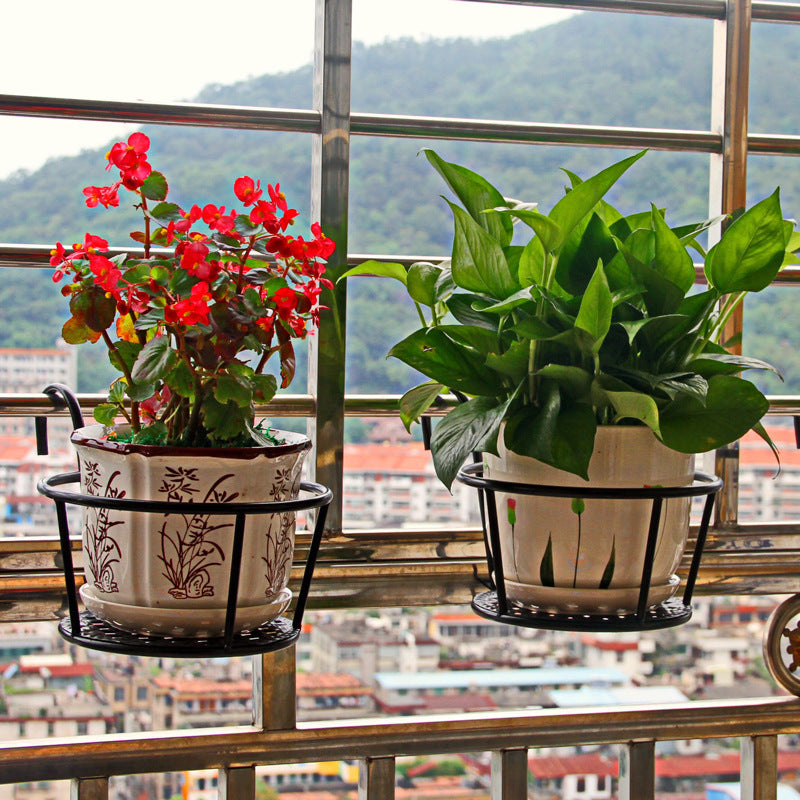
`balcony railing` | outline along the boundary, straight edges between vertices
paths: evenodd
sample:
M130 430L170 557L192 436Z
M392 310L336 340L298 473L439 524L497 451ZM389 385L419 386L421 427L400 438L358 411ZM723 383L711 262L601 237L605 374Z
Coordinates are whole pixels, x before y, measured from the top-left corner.
M778 698L721 703L708 702L606 709L553 710L465 714L427 718L357 719L297 724L294 717L294 655L291 649L261 657L254 688L261 705L253 727L115 735L5 744L0 754L0 783L72 779L76 800L106 800L110 776L169 771L220 769L220 796L232 800L253 800L256 765L335 760L359 761L359 799L390 800L394 797L396 757L471 752L491 752L493 799L522 800L527 797L528 749L585 745L620 745L619 797L628 800L651 800L655 795L655 747L657 741L741 737L742 797L763 800L776 797L778 735L800 732L800 700Z

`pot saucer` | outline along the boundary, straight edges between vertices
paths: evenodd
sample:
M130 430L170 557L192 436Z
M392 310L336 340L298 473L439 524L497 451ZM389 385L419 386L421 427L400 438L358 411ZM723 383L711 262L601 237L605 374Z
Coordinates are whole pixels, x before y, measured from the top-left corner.
M636 612L639 598L640 587L625 587L604 589L543 586L519 583L505 579L506 594L510 603L524 607L555 613L574 613L595 615L624 614ZM651 586L648 599L648 606L653 607L674 596L681 581L677 575L672 575L667 584Z
M157 636L210 638L222 636L224 632L226 608L171 608L136 606L117 603L100 596L92 586L82 585L79 592L86 609L97 617L122 630ZM239 632L253 629L280 616L289 605L293 593L285 587L274 600L257 605L237 608L234 631Z

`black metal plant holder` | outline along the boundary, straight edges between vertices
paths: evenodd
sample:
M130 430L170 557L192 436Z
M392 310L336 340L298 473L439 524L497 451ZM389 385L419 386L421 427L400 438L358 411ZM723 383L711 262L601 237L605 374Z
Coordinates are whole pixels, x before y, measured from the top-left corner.
M205 503L175 502L99 497L59 488L79 482L80 473L76 471L57 475L40 481L37 490L55 502L68 604L68 617L59 622L59 632L66 640L91 649L131 655L183 657L215 657L238 656L275 651L290 646L299 638L313 572L323 533L328 506L332 498L332 491L319 483L301 482L300 491L312 496L293 500L238 503ZM235 516L224 632L223 636L204 638L138 634L118 629L85 610L81 611L78 602L78 591L66 510L67 505L161 514L169 513ZM281 616L250 631L234 633L246 516L300 511L318 508L301 584L291 619ZM57 406L68 406L75 428L82 424L80 409L70 390L55 383L44 390ZM46 424L38 423L39 454L46 454Z
M459 481L478 490L485 508L484 538L489 577L487 585L490 590L477 595L472 602L473 610L483 617L496 621L526 627L559 630L604 631L649 630L676 626L690 620L692 613L691 602L716 494L722 486L721 478L697 471L691 484L679 487L659 487L615 489L528 484L484 478L482 462L463 467L457 477ZM496 492L552 497L583 498L651 499L652 507L636 612L592 614L577 612L553 612L543 609L529 608L510 602L507 597L499 532ZM682 598L672 598L652 606L648 603L654 555L664 500L670 498L707 496Z

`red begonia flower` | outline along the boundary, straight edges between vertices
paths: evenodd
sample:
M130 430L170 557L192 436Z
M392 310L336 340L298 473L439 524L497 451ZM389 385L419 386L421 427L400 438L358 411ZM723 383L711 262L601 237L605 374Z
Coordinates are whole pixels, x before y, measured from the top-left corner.
M193 224L202 217L202 211L199 206L194 204L189 212L181 211L180 212L182 219L175 221L175 230L181 233L187 233Z
M288 319L296 307L298 299L297 294L291 289L287 287L282 287L276 291L272 298L277 308L278 315L283 319Z
M114 263L104 256L92 254L89 257L90 270L94 276L94 282L117 299L120 297L120 290L118 285L122 275L121 271Z
M210 310L208 304L213 297L206 282L200 282L192 287L190 296L165 307L165 321L188 326L199 324L208 325Z
M127 143L121 142L116 142L106 156L110 165L116 166L122 171L130 171L136 168L139 163L146 162L146 157L150 144L149 138L141 132L135 132L128 138Z
M319 252L317 257L324 259L328 259L335 250L336 245L332 240L324 235L321 229L320 223L316 222L311 225L311 232L319 244Z
M284 213L279 223L282 231L285 231L288 226L294 224L294 219L299 215L299 211L295 209L287 209Z
M249 215L250 221L254 224L265 224L267 223L276 224L277 220L275 216L275 205L263 200L258 200Z
M207 204L202 211L202 219L210 228L224 234L228 234L233 230L236 213L233 209L228 215L224 206L218 207L212 204Z
M293 315L288 320L289 324L292 329L295 336L299 338L305 338L306 334L306 321L301 316Z
M146 135L140 132L134 132L128 139L127 143L121 142L114 144L106 156L109 162L109 167L113 165L120 169L122 183L128 190L135 190L140 188L145 179L150 175L152 169L147 160L147 150L150 145L150 140Z
M271 202L275 204L278 209L285 211L287 210L287 205L285 195L280 189L280 185L279 183L274 186L268 184L268 192Z
M187 242L181 242L176 250L176 255L181 255L181 260L180 264L181 268L191 272L196 265L204 261L209 252L209 248L201 241L194 240Z
M118 189L122 182L118 182L110 186L102 187L90 186L83 189L83 193L86 197L86 203L87 207L95 207L100 204L107 208L110 206L117 207L119 203Z
M259 200L262 194L260 179L256 184L250 176L242 176L234 181L234 192L237 198L246 206L251 205Z
M83 243L73 243L73 254L67 259L82 258L100 251L104 251L108 249L108 241L101 237L90 234L86 232Z
M211 283L219 276L221 270L221 266L220 262L215 260L209 261L204 260L196 264L193 268L188 271L203 281Z
M49 264L55 268L67 259L66 252L61 242L57 242L55 248L50 251L51 258Z

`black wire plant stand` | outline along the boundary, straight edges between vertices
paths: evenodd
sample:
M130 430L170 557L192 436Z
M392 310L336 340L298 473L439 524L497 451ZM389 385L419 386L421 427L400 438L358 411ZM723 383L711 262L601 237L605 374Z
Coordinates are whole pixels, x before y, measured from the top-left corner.
M69 614L59 622L59 634L68 641L91 649L129 655L183 657L222 657L250 655L275 651L291 646L299 638L314 569L322 538L328 507L333 495L330 489L320 484L308 481L301 482L298 489L308 497L279 501L216 503L179 502L100 497L62 488L80 482L80 473L76 471L60 474L41 480L37 486L39 492L55 502ZM79 607L78 580L74 566L67 512L67 505L155 514L178 513L235 517L223 635L214 637L185 637L137 633L120 629ZM235 632L237 604L246 521L247 516L293 512L318 509L301 582L291 619L281 616L248 631ZM83 419L77 400L68 387L53 383L44 390L57 407L68 407L74 428L82 427ZM47 454L46 418L37 418L38 452Z
M479 494L489 580L478 579L489 589L473 598L472 609L486 619L524 627L573 631L628 631L660 629L679 625L688 621L692 614L691 602L716 494L722 486L722 479L706 473L695 471L693 483L678 487L618 488L573 487L520 483L483 477L483 464L479 461L463 468L457 475L457 480L478 490ZM507 598L498 522L496 492L548 497L652 500L652 504L636 612L621 613L558 612L536 607L525 607ZM682 597L668 599L652 606L648 601L651 586L652 568L664 502L668 498L695 497L706 496L700 524Z

